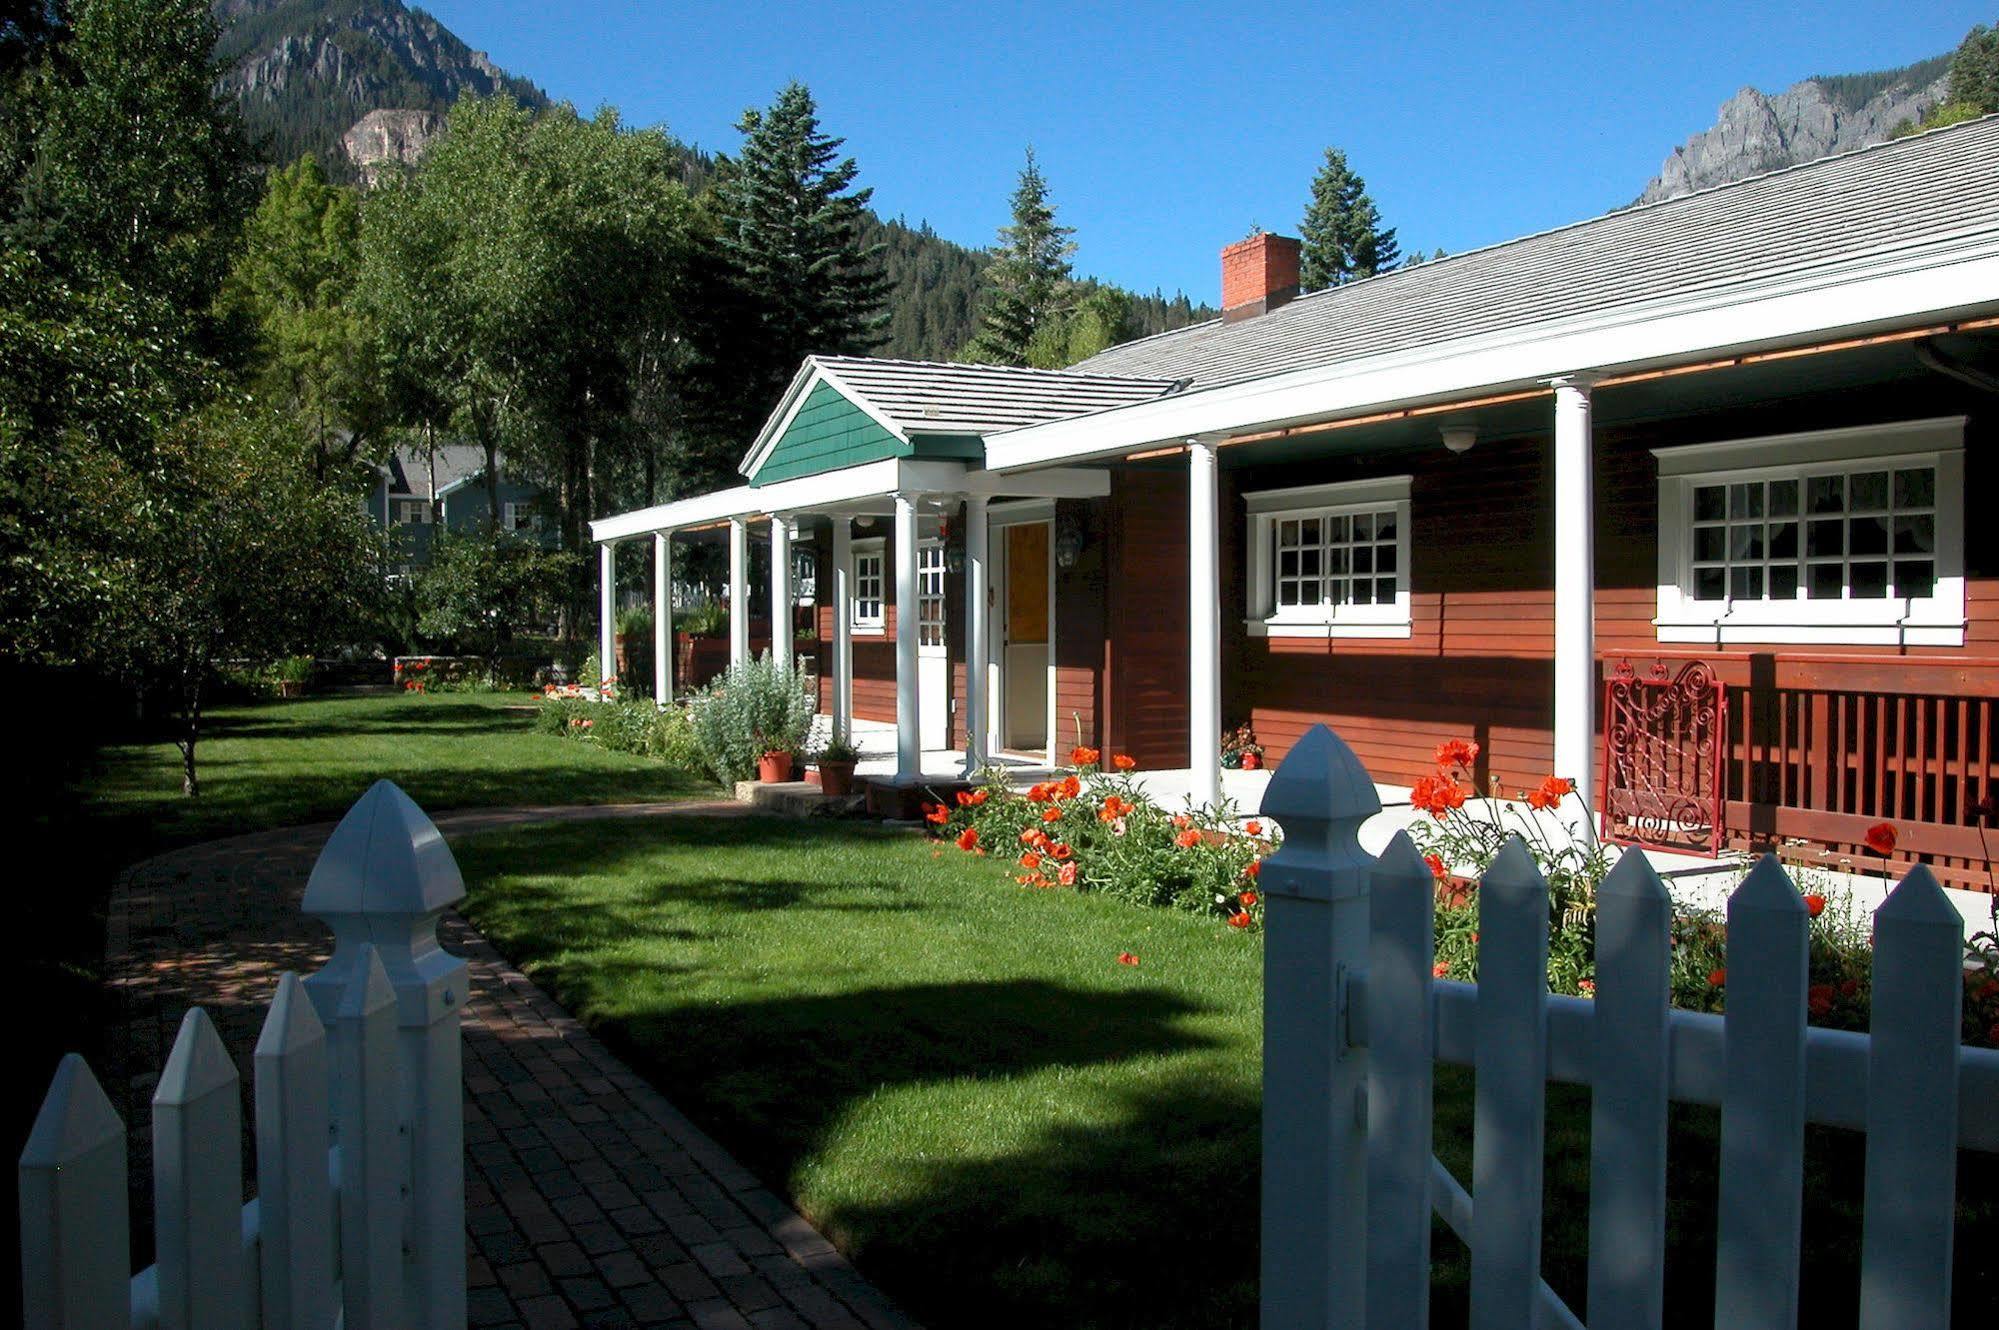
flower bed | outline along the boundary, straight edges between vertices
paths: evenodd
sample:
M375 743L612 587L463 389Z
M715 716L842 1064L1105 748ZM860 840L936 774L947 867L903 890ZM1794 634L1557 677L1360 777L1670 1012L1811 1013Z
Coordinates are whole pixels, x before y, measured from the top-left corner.
M1255 884L1261 861L1277 843L1273 830L1254 820L1240 824L1227 807L1169 815L1137 787L1132 759L1119 754L1103 765L1097 749L1079 747L1071 753L1073 770L1022 793L1011 788L995 770L982 787L956 794L955 802L925 807L932 833L963 851L1010 861L1020 886L1100 892L1144 905L1170 907L1217 916L1240 932L1261 928L1262 903Z
M553 663L546 655L492 657L470 656L398 656L392 662L393 682L398 690L411 693L486 691L527 688L544 684L553 672Z
M684 707L661 709L648 700L601 700L574 692L554 690L542 695L535 724L542 732L620 752L655 758L690 771L700 771L704 766Z
M1430 816L1410 829L1438 881L1435 966L1436 977L1477 981L1478 902L1476 880L1515 836L1525 844L1549 884L1549 986L1554 993L1588 997L1594 994L1596 893L1612 861L1571 781L1552 776L1510 802L1495 788L1481 792L1469 774L1479 751L1477 744L1453 739L1436 749L1437 771L1412 787L1411 805ZM1809 871L1792 875L1802 885L1809 930L1808 1019L1816 1026L1861 1031L1868 1027L1871 998L1872 931L1839 891L1819 885ZM1725 915L1716 910L1682 910L1673 923L1670 977L1673 1006L1718 1013L1725 1008L1727 971ZM1969 1044L1999 1048L1999 935L1985 931L1966 944L1962 1039ZM1894 828L1884 823L1868 831L1868 846L1885 860L1895 847Z

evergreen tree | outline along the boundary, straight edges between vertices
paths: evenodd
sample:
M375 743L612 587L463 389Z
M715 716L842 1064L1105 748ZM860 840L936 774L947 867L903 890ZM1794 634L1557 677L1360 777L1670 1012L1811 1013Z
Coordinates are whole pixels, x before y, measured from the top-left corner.
M1337 147L1326 148L1324 163L1312 183L1312 199L1302 222L1301 286L1310 292L1394 269L1401 259L1394 229L1382 227L1380 215L1361 177L1350 168L1345 153Z
M747 109L736 127L745 136L739 157L718 185L715 199L719 223L716 242L757 357L747 384L757 410L767 410L804 357L813 354L867 354L883 340L885 288L880 244L864 244L871 189L853 187L858 168L853 158L838 156L844 140L822 133L812 93L801 83L788 83L768 110Z
M1030 146L1011 201L1011 224L1001 228L996 252L984 275L987 291L979 330L965 353L968 360L1016 366L1029 364L1030 349L1046 325L1061 320L1071 296L1072 228L1058 225L1046 183Z

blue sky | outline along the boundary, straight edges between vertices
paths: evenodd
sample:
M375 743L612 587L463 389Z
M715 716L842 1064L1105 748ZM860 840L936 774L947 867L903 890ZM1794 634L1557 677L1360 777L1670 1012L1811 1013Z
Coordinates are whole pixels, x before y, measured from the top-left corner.
M1216 298L1218 249L1252 228L1294 233L1324 146L1342 145L1406 248L1464 250L1584 218L1631 201L1675 144L1710 124L1720 103L1745 84L1773 92L1806 76L1895 66L1952 48L1974 23L1999 20L1999 0L1957 4L1828 0L1815 4L1451 4L889 3L563 3L558 0L422 0L470 45L586 111L609 102L635 124L659 124L703 147L733 151L735 118L794 77L813 88L827 129L845 136L879 208L971 245L991 241L1028 143L1034 144L1063 220L1077 229L1077 270L1139 289L1184 289L1199 300Z

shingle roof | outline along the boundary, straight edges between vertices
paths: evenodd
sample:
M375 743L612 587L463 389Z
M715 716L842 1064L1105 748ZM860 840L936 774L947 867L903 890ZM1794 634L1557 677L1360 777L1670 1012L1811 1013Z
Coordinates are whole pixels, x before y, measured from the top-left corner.
M1173 377L1141 377L1006 367L821 356L811 360L909 434L980 435L1158 398L1177 387Z
M1200 388L1389 353L1668 299L1717 292L1962 238L1999 236L1999 115L1620 212L1302 297L1270 313L1231 324L1215 320L1114 347L1074 366L1076 373L1190 378Z
M390 492L427 496L429 483L429 462L422 447L414 444L393 449L387 461L390 472ZM437 488L442 491L452 484L483 472L485 459L483 446L468 444L438 444L435 449Z

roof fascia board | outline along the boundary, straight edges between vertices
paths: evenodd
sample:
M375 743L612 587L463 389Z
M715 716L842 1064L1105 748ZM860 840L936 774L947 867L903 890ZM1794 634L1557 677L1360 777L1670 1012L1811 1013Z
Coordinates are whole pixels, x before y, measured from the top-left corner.
M820 371L816 362L809 357L796 373L738 467L739 473L748 476L753 474L769 456L809 396L810 388L817 381Z
M1767 349L1810 336L1859 335L1913 320L1968 316L1999 304L1999 244L1989 239L1951 254L1905 255L1865 272L1820 273L1814 283L1795 281L1662 310L1657 306L1384 357L1294 371L987 436L987 468L996 472L1107 458L1202 436L1272 428L1545 383L1550 378L1586 370L1637 371L1695 358Z
M744 485L592 521L591 535L594 542L616 541L736 518L762 517L770 514L816 512L826 507L895 493L900 490L955 491L963 488L962 464L929 462L918 464L891 458L827 473L799 477L759 487ZM913 464L924 468L915 478L905 474Z
M819 364L820 375L855 406L873 419L905 445L911 445L912 441L908 431L879 407L863 392L857 388L844 376L824 364Z
M996 498L1028 497L1070 499L1086 499L1106 497L1110 491L1110 473L1100 468L1073 468L1055 467L1012 476L999 475L989 471L972 472L965 477L964 492L969 495Z

